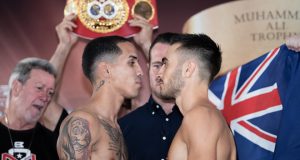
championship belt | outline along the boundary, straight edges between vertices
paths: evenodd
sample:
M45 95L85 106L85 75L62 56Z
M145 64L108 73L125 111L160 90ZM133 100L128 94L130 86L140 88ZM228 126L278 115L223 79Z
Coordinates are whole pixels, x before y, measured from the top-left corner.
M72 13L76 14L78 18L76 20L77 28L73 31L80 36L88 39L92 39L97 37L106 36L117 35L125 37L129 37L136 33L140 31L140 27L131 27L127 22L128 20L133 19L133 15L138 15L143 17L152 25L154 29L158 28L158 22L156 6L156 0L68 0L64 12L65 15L68 15Z

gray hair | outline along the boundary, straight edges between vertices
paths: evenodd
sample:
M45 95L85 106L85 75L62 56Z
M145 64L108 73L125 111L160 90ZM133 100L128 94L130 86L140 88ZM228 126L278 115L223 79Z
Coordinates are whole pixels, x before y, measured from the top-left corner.
M33 57L29 57L31 58L26 58L19 61L11 74L9 79L8 86L9 84L9 89L11 89L13 81L16 80L17 80L23 84L30 78L29 76L31 72L32 69L40 69L54 76L55 79L57 75L57 74L55 69L52 64L50 64L47 60Z

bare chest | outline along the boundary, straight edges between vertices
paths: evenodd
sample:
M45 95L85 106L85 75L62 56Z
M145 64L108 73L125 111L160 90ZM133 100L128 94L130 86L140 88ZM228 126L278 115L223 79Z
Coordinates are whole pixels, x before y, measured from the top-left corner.
M181 132L181 127L176 134L173 140L170 148L168 154L168 159L171 160L186 160L187 158L187 146L185 142L184 143L183 138Z
M105 121L100 121L101 125L103 129L101 129L101 133L99 133L99 140L93 145L92 150L92 155L96 157L95 159L99 159L118 160L127 160L127 150L124 141L123 136L120 129L111 125Z

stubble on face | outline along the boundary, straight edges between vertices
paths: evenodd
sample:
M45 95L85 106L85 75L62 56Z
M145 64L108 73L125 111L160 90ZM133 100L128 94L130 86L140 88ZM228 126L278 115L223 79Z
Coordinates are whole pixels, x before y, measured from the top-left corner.
M55 78L50 74L44 71L37 69L33 69L30 74L30 78L25 82L27 83L22 84L22 91L19 96L20 98L18 102L18 106L28 106L23 108L23 110L20 110L19 114L23 116L24 120L29 123L36 123L40 118L45 111L51 100L54 93L55 83Z
M152 94L159 98L163 99L163 98L160 94L160 86L162 82L161 78L159 76L158 78L158 73L162 65L162 61L161 63L162 58L166 56L168 48L171 47L169 46L171 45L159 42L157 43L156 43L152 49L150 54L151 58L149 69L149 78Z
M173 71L170 76L171 77L165 77L165 80L162 80L161 86L160 89L160 95L165 99L175 99L179 94L181 90L184 85L184 82L181 76L181 74L182 70L181 65L178 64Z

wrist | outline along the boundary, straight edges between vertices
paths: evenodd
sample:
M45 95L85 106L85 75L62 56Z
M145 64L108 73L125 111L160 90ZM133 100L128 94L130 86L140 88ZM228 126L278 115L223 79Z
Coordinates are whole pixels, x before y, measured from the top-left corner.
M146 55L147 54L149 53L150 45L151 47L151 42L146 42L142 44L142 48Z
M59 42L57 49L58 48L64 50L70 50L72 46L73 45L71 45L68 43L63 42Z

